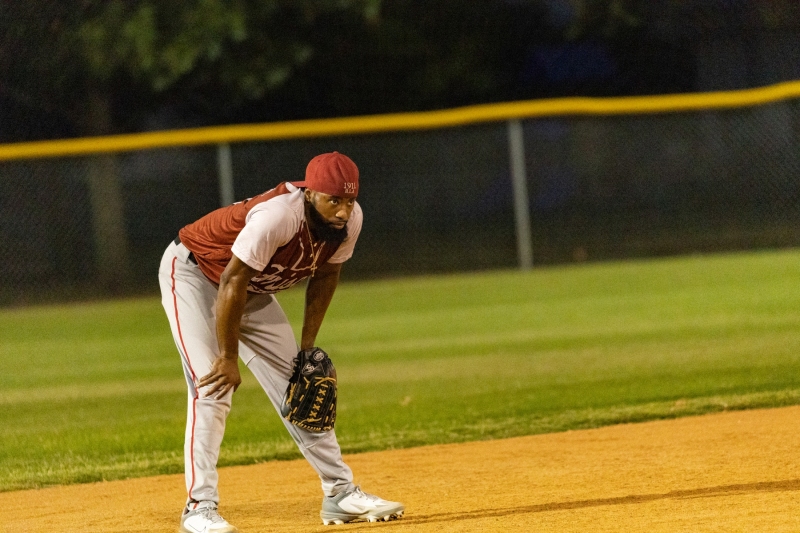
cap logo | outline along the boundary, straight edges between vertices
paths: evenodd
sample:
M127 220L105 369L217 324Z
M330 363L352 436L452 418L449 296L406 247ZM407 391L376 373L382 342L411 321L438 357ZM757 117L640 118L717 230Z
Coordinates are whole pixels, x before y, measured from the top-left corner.
M356 192L357 183L355 182L344 182L343 185L344 190L344 194L355 194Z

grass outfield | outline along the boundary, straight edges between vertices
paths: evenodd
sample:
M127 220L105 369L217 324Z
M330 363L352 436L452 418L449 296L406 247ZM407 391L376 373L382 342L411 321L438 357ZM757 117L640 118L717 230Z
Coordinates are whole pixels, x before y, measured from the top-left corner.
M525 273L510 271L341 284L317 342L332 354L340 377L338 436L345 453L361 451L532 434L717 411L800 403L800 250L691 257L547 268ZM181 472L186 393L179 360L158 298L0 310L0 490ZM300 456L252 376L244 369L244 383L236 393L220 460L224 466ZM301 319L303 293L295 288L278 297L295 326Z

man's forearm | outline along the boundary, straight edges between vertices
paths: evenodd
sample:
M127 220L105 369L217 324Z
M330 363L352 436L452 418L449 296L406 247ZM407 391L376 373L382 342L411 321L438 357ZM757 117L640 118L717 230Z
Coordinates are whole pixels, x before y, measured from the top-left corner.
M236 360L238 356L238 344L241 320L247 300L247 283L254 276L256 271L237 259L234 255L229 264L221 276L216 305L216 328L218 344L221 356L229 359Z
M225 270L221 276L216 305L216 329L219 351L219 355L213 362L209 372L198 381L198 388L209 387L203 396L221 398L232 391L236 390L241 383L241 379L238 366L238 342L241 319L247 299L247 284L254 270L249 267L233 256Z
M327 264L325 269L320 269L314 277L310 278L306 290L305 311L301 339L301 349L312 348L315 344L316 338L338 283L340 271L340 265Z
M220 355L226 358L235 360L238 356L238 343L241 319L247 297L246 291L239 290L233 285L228 283L220 285L216 308L216 330Z

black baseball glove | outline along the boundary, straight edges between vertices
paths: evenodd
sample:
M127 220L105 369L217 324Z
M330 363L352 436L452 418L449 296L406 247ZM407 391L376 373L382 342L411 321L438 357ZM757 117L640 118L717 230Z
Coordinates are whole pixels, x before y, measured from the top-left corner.
M281 405L281 415L294 425L313 432L324 432L333 429L336 416L337 385L335 368L327 353L318 347L300 351L294 361L294 369Z

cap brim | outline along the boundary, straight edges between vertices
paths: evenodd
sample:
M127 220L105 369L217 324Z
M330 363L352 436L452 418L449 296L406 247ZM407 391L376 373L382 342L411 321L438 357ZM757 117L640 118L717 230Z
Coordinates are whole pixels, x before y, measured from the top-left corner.
M308 187L306 181L299 181L297 182L289 182L294 186L300 188L306 188Z

